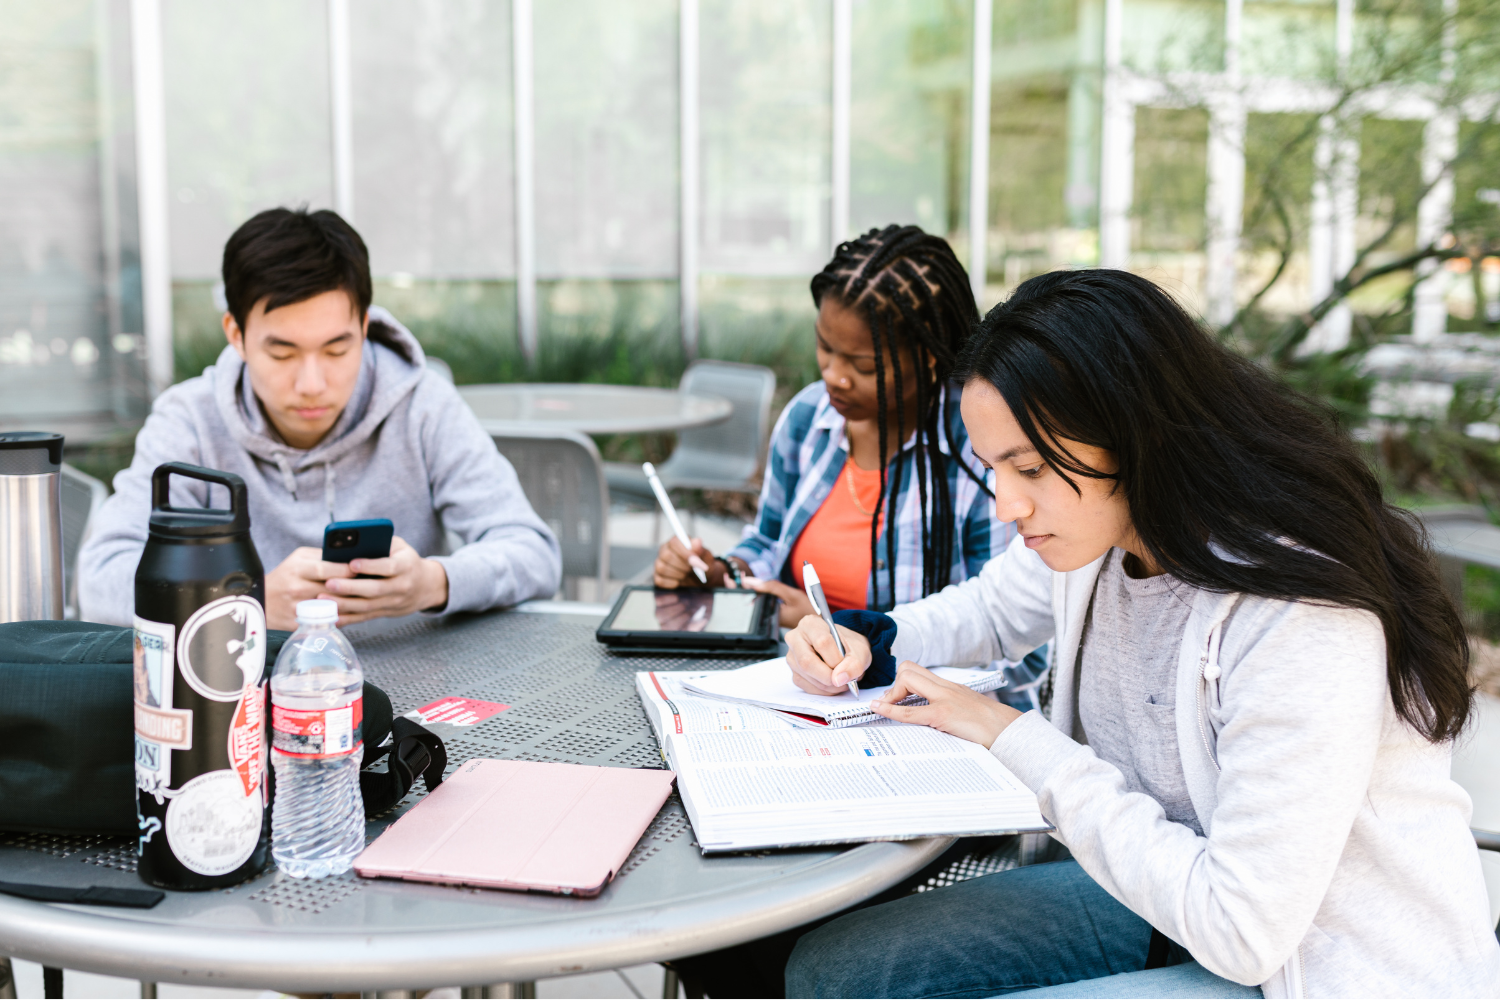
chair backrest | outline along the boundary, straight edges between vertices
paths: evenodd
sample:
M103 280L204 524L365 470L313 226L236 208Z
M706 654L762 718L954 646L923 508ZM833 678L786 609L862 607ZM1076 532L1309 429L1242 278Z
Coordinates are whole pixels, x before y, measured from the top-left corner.
M78 555L87 536L93 516L108 497L109 491L104 483L64 462L61 466L60 497L65 596L65 616L73 620L78 614L77 595L78 583L76 570Z
M425 366L434 372L445 380L450 384L454 384L454 376L450 365L443 359L430 355L425 355Z
M730 418L718 424L682 432L679 436L677 449L662 469L672 485L716 489L749 488L760 466L770 427L770 409L776 386L775 372L764 366L705 360L698 360L689 365L680 382L680 391L721 396L734 405Z
M515 469L523 490L537 515L551 528L560 542L564 577L598 577L601 599L609 578L609 549L607 525L609 498L600 455L592 440L579 432L567 430L539 430L534 433L514 431L492 437L498 449Z

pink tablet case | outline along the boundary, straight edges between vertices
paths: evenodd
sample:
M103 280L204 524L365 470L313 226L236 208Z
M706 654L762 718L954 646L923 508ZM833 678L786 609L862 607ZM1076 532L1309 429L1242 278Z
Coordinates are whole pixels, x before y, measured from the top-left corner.
M362 876L589 896L597 895L615 874L671 792L673 771L473 758L389 828L355 860L355 870Z

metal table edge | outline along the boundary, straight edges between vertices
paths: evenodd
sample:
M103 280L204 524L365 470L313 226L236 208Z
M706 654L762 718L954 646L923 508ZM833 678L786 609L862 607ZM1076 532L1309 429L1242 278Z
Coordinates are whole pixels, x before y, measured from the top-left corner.
M689 956L777 933L832 914L884 891L937 858L954 840L942 837L912 841L863 844L815 866L726 893L696 898L683 906L654 906L581 918L563 918L517 927L466 930L407 928L398 933L283 934L273 927L261 929L200 927L192 930L67 907L0 896L0 953L47 965L145 981L238 988L275 988L283 991L380 990L525 981ZM792 878L798 885L793 898L785 891Z

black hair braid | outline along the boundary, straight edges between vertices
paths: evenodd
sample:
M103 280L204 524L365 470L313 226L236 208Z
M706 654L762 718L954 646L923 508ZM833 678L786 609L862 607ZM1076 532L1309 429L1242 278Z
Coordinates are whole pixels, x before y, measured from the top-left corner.
M983 476L970 466L954 443L950 412L944 405L959 350L979 321L967 273L947 242L914 226L891 225L840 244L828 265L810 281L815 304L830 293L846 306L861 311L871 332L876 368L879 443L881 448L880 491L871 527L871 573L878 567L880 513L887 510L886 563L889 597L883 601L877 581L874 591L876 607L895 604L896 586L894 522L891 515L908 469L917 477L923 597L944 587L951 575L951 561L958 548L956 518L938 441L945 440L952 458L988 497L993 495ZM917 406L914 447L909 458L904 450L907 434L903 405L908 378L913 380ZM886 463L891 429L885 379L888 359L892 369L898 454ZM916 369L908 374L900 360L902 346L910 351Z
M878 576L874 573L878 562L878 544L880 515L882 511L887 480L886 462L880 461L879 466L879 489L877 493L876 504L871 520L870 555L872 576L874 580L874 602L877 608L884 606L879 594ZM887 451L887 424L884 418L886 410L885 376L882 354L879 344L879 335L872 330L876 376L877 404L880 418L877 422L880 453L882 457ZM891 605L894 606L894 570L891 578ZM892 532L887 531L888 550ZM893 566L895 560L889 560Z
M895 336L894 317L887 311L883 317L882 327L893 370L893 386L895 394L896 433L895 448L897 452L893 465L894 476L889 487L888 522L894 524L898 513L897 502L906 473L907 454L904 450L906 431L904 423L904 407L903 369ZM895 532L888 530L886 535L887 558L886 563L892 606L895 602L896 584L896 559ZM927 508L924 501L918 509L922 512L921 525L924 559L926 552L926 536ZM872 329L872 341L879 352L880 335ZM885 422L885 412L882 408L881 423ZM882 456L886 452L882 446Z

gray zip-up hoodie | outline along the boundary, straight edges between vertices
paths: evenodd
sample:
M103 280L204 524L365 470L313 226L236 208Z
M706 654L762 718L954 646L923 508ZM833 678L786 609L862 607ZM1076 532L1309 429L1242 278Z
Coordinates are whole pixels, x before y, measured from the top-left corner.
M162 393L137 438L133 463L114 478L115 492L99 510L78 560L81 615L88 620L129 626L133 615L134 576L147 535L152 471L163 462L182 461L236 474L247 482L253 542L268 573L299 546L321 547L324 527L333 520L391 519L396 533L420 554L442 562L449 580L447 612L483 610L555 594L560 580L560 550L554 535L532 510L509 463L500 454L452 385L426 368L424 356L414 337L385 310L372 306L369 320L391 327L415 360L367 339L356 387L343 413L323 441L307 451L286 446L265 419L235 351L227 345L214 366ZM171 501L174 506L208 506L210 486L174 476ZM453 531L465 544L451 555L442 555L446 531ZM222 488L215 488L217 505L228 503Z
M1262 988L1266 997L1492 997L1500 995L1500 957L1475 843L1468 827L1473 803L1449 775L1451 746L1430 744L1396 715L1387 686L1384 636L1378 619L1368 612L1237 594L1196 593L1185 632L1160 639L1179 648L1174 714L1184 775L1204 836L1169 820L1150 796L1127 791L1123 774L1077 739L1077 663L1087 611L1104 557L1074 572L1053 572L1019 537L978 576L891 612L899 626L892 654L927 666L1019 657L1055 636L1052 719L1031 711L1008 726L990 750L1038 795L1042 811L1084 870L1107 891L1221 977Z

